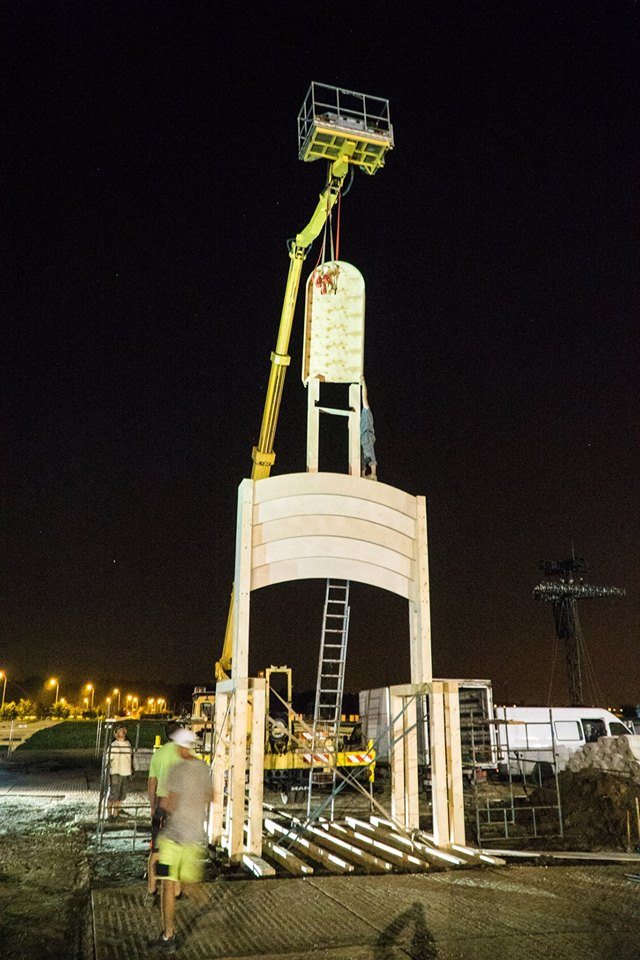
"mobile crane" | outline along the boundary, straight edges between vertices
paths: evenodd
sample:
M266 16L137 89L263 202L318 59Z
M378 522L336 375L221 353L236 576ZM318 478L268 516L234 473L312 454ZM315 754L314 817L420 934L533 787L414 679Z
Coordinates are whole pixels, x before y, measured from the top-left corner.
M309 222L288 244L289 267L275 348L271 354L271 365L258 442L252 449L251 480L268 479L275 460L274 443L287 369L290 364L289 346L303 265L313 243L327 224L340 195L347 174L356 166L371 176L384 165L386 152L394 146L387 100L312 82L298 116L299 158L305 162L321 159L328 163L327 181ZM293 714L290 667L271 667L263 671L272 692L272 676L285 678L284 698L275 693L279 702L269 719L266 732L264 764L265 780L286 790L296 782L306 780L310 766L315 769L330 766L367 768L372 782L375 752L356 747L353 725L342 725L340 739L327 748L335 751L330 759L317 752L319 741L301 717ZM205 746L208 731L212 731L214 691L198 688L194 691L192 727L198 730ZM215 665L215 681L229 680L232 669L234 595L232 590L222 653Z
M252 451L252 480L268 478L275 460L274 444L286 372L290 362L288 351L303 264L312 245L323 229L339 196L347 174L355 165L371 176L384 165L386 153L394 144L388 101L383 99L323 84L312 82L298 116L299 158L305 162L321 159L328 161L327 181L310 221L288 244L289 268L275 349L271 354L271 366L258 442ZM215 665L215 680L228 679L232 670L233 620L233 596L232 592L222 653Z

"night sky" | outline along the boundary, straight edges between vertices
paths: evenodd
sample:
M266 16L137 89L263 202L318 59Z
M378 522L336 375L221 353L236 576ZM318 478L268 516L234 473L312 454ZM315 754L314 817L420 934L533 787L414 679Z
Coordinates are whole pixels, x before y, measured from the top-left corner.
M367 284L365 369L376 427L380 479L428 500L434 670L437 676L492 678L498 699L566 702L563 653L555 655L551 610L531 599L541 560L583 555L591 564L588 581L626 588L626 599L582 602L581 619L602 703L640 702L639 330L640 7L636 2L356 3L348 6L238 3L10 0L1 4L3 126L8 136L2 151L3 327L10 335L2 379L2 543L0 666L13 678L54 674L63 678L210 682L222 645L233 573L237 485L250 471L288 268L286 241L307 223L326 178L323 163L302 164L297 157L296 116L312 79L389 99L397 146L374 178L358 172L342 206L340 257L358 266ZM314 685L325 584L305 581L253 594L251 670L288 662L298 689ZM357 584L353 585L348 690L409 680L406 602ZM299 299L273 473L305 470L306 395L300 379L303 298ZM317 241L303 275L317 262Z

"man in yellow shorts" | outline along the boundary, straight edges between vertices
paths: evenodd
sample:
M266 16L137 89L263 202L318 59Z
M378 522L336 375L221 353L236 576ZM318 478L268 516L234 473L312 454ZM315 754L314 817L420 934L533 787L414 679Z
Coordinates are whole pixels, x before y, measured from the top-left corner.
M158 906L160 905L160 896L156 878L156 864L158 857L158 836L168 817L164 799L167 793L167 779L171 768L176 764L181 762L178 745L171 739L173 734L180 728L180 724L169 720L165 727L166 743L154 752L149 769L148 782L148 793L151 811L151 844L147 870L148 891L146 902Z
M148 942L148 946L158 948L167 953L174 953L177 947L175 928L175 903L177 886L198 883L202 880L205 858L205 824L209 804L213 798L209 767L192 753L197 737L190 731L180 727L170 735L172 740L177 746L181 759L169 771L164 805L169 815L158 837L158 858L156 866L157 879L161 882L161 908L163 929L160 936Z

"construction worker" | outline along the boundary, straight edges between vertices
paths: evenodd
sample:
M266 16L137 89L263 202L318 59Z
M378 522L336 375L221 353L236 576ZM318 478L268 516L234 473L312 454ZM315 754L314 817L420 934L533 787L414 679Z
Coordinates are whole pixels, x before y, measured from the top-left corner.
M162 932L159 936L148 941L148 946L169 953L174 953L178 945L175 928L175 902L181 883L194 884L202 881L206 852L206 836L204 826L207 814L207 808L213 797L210 770L192 751L198 739L192 731L180 728L171 735L179 755L179 762L171 767L166 780L167 794L164 798L165 808L169 815L167 821L161 830L158 840L157 878L161 883Z
M369 406L368 395L365 378L361 375L362 405L360 427L361 453L361 476L373 480L377 480L377 463L374 449L375 439L373 416Z
M109 749L109 789L107 801L108 814L110 819L114 819L121 815L121 806L127 795L127 787L133 773L133 755L132 744L127 738L126 726L118 725L114 732L114 737Z
M178 747L171 738L174 733L182 728L177 722L169 722L165 726L166 743L153 754L149 770L148 781L148 794L151 811L151 846L147 868L147 899L149 903L159 906L160 900L157 884L156 870L157 856L157 841L159 832L166 821L168 813L164 803L167 793L167 778L172 767L180 762L181 758Z

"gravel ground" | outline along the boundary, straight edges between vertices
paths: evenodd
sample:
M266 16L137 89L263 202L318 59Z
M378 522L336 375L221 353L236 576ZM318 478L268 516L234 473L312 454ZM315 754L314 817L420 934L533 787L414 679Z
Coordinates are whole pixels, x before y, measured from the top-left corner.
M0 803L0 954L7 960L56 960L66 958L93 958L93 949L90 934L90 908L91 866L87 849L87 834L82 822L88 812L86 802L74 802L40 797L11 799L3 796ZM95 800L91 805L95 811Z

